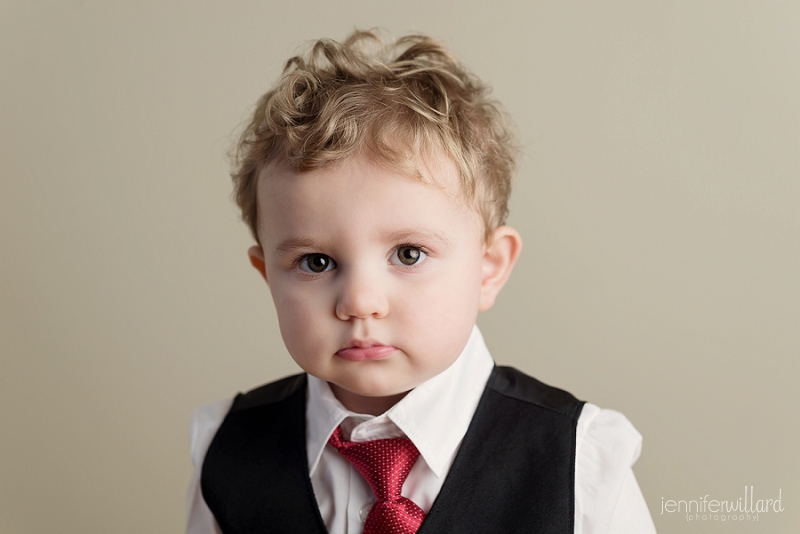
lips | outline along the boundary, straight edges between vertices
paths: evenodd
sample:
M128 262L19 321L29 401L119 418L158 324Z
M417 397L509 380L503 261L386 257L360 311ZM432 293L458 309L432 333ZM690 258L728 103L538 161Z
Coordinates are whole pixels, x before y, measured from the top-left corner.
M353 361L366 361L379 360L387 358L396 350L396 347L381 344L372 340L354 340L346 347L337 351L336 355L346 360Z

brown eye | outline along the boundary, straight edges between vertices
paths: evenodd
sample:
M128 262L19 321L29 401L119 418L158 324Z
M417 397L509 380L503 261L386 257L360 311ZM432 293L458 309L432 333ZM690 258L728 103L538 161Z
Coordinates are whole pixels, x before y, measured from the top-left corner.
M414 265L418 263L426 257L426 255L420 248L412 246L402 246L398 248L393 256L396 256L398 264L408 266Z
M301 270L306 272L318 274L331 269L335 266L335 262L330 257L323 254L309 254L302 259L299 265Z

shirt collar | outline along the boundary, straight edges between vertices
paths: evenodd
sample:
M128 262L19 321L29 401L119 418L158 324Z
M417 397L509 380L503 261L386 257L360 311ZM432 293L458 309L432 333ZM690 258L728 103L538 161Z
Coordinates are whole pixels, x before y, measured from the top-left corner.
M403 436L409 437L420 452L422 457L437 477L443 475L466 432L494 365L479 329L475 326L463 351L453 364L443 372L418 386L385 413L377 417L348 411L334 396L327 382L309 375L308 382L306 419L309 474L313 475L328 439L337 426L344 423L345 430L352 430L351 440L357 441Z

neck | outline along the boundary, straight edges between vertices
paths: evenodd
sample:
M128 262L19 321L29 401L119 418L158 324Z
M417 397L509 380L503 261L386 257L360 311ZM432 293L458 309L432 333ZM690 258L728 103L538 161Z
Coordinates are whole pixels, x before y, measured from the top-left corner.
M342 404L347 409L355 413L365 414L377 416L384 413L405 397L408 392L403 392L398 394L387 396L373 397L355 394L342 388L335 384L329 382L330 387L335 396Z

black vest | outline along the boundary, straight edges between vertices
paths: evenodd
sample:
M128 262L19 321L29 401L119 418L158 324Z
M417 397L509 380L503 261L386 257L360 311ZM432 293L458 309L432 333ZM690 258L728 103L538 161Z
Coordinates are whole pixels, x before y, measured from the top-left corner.
M583 404L567 392L548 386L512 368L495 367L453 464L439 494L417 534L446 533L551 533L572 534L574 530L574 491L576 426ZM224 534L302 533L323 534L327 532L316 502L308 472L305 427L306 376L302 374L283 379L237 396L208 450L203 465L201 479L203 496Z

